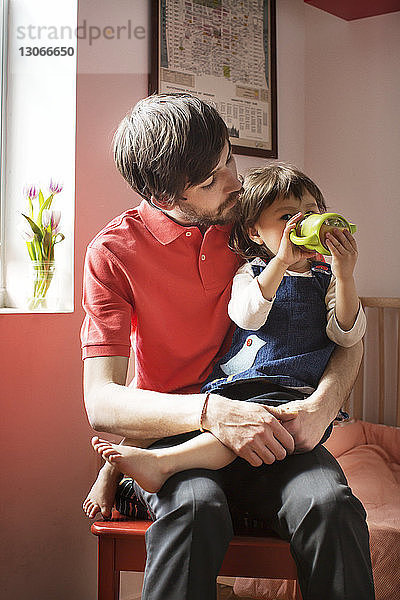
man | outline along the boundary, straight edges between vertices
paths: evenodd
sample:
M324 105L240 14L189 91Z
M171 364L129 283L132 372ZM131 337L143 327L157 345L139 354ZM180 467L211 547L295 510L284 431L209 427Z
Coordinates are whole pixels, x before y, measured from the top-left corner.
M215 596L215 580L233 532L231 514L247 512L268 522L284 538L290 540L304 600L315 598L357 600L374 598L365 511L350 490L337 462L318 442L349 393L357 371L362 349L336 349L315 393L305 400L274 409L212 395L198 393L213 364L228 348L232 329L226 312L232 278L240 262L227 246L240 186L225 124L213 108L193 97L184 95L153 96L140 102L122 122L115 136L115 158L118 169L134 190L145 199L138 208L127 211L104 228L88 247L85 271L84 307L87 313L82 331L86 409L93 428L125 436L144 446L163 438L158 444L169 445L186 439L203 426L240 457L225 469L214 471L197 469L176 474L168 480L157 494L135 488L155 520L146 535L147 561L142 598L154 600L212 600ZM125 387L131 329L135 334L137 389Z

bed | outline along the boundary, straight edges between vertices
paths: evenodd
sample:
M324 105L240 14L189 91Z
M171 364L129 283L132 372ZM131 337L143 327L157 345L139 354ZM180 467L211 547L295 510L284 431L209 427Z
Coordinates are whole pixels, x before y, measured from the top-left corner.
M339 461L355 494L363 503L366 509L370 535L371 554L377 600L399 600L400 596L400 342L400 298L365 298L361 300L367 315L368 324L364 344L364 357L356 383L348 404L348 410L352 417L349 422L336 425L331 436L325 445ZM267 600L294 600L294 582L285 580L247 579L219 581L219 600L239 598Z

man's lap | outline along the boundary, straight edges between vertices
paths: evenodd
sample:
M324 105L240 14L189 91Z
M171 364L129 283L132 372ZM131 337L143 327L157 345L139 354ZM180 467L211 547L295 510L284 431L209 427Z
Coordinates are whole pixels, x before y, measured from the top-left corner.
M196 469L180 472L169 478L159 492L155 494L144 492L135 482L134 487L137 495L145 504L152 518L157 519L162 514L186 503L218 505L221 511L231 511L236 527L241 528L244 519L255 519L261 521L267 526L278 530L283 537L291 537L283 534L286 529L284 523L296 520L305 507L311 503L325 505L336 501L346 495L351 495L346 479L337 461L322 445L318 444L316 448L308 453L292 455L272 464L253 467L243 459L238 458L221 470ZM198 434L198 432L163 439L153 445L158 447L176 445Z

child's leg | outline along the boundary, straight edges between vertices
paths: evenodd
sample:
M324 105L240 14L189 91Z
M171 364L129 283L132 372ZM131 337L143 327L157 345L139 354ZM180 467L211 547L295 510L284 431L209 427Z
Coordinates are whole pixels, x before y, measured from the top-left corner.
M84 511L87 517L92 518L99 512L106 518L110 517L112 508L114 503L117 486L121 479L122 475L118 468L106 461L105 465L101 468L95 481L82 505ZM120 442L121 445L140 445L139 441L125 439Z
M135 447L116 445L110 443L97 437L93 438L92 443L93 447L107 461L126 475L133 477L142 488L150 492L157 492L171 475L184 470L196 468L205 468L215 470L222 468L234 460L236 455L211 434L206 432L178 445L166 448L143 449Z
M92 518L99 512L106 518L110 517L112 508L114 503L117 486L122 477L122 476L119 470L111 464L106 461L105 465L101 468L95 481L82 505L84 511L87 517Z

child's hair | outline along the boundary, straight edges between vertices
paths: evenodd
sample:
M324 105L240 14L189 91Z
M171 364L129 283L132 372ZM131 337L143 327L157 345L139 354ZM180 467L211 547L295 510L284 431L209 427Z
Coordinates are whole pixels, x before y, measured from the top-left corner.
M213 106L189 94L179 93L151 95L138 102L127 116L121 122L114 136L114 158L117 168L130 186L149 202L152 197L166 205L173 206L175 201L180 197L187 185L197 185L206 179L218 163L225 144L229 138L227 128L222 118Z
M264 209L272 204L276 199L287 198L292 195L299 199L308 191L315 200L321 213L326 211L326 204L322 193L317 186L309 177L289 164L280 163L250 170L244 178L243 187L239 202L240 206L238 219L232 231L230 242L230 248L245 259L250 260L258 257L267 259L272 258L267 248L252 241L248 234L249 228L255 225Z

